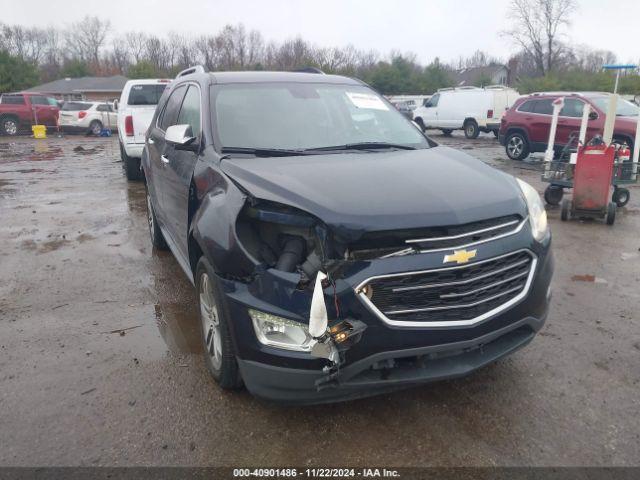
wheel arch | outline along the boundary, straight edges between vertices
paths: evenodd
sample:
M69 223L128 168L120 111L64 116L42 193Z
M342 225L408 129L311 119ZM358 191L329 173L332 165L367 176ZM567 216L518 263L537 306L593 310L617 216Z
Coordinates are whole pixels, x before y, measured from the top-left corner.
M205 183L204 178L194 174L190 183L188 209L188 232L187 243L189 264L194 275L198 261L202 255L209 261L217 275L223 278L236 279L242 279L247 278L253 274L255 265L247 255L244 249L240 244L236 232L236 221L245 203L246 197L232 182L226 181L225 188L218 184ZM218 175L219 180L225 178ZM206 182L211 182L210 176Z
M518 133L522 134L525 140L529 145L529 147L531 143L527 132L526 129L520 126L511 126L506 129L505 136L505 141L511 134Z

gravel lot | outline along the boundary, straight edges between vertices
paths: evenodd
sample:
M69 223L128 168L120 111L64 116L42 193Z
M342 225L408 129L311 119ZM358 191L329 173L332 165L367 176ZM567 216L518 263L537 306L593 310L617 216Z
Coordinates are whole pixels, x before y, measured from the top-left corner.
M640 238L640 189L632 188L632 201L620 212L614 228L595 222L559 222L559 209L548 210L557 262L551 315L543 331L527 348L469 377L349 403L305 408L287 408L261 403L245 392L223 393L208 376L200 355L195 294L171 255L152 251L146 227L144 189L141 183L126 183L119 159L117 138L66 137L41 140L0 136L0 465L223 465L227 466L310 465L320 466L531 465L638 465L640 461ZM508 160L492 135L469 141L458 135L448 139L434 132L433 139L463 150L498 168L526 179L542 192L539 158L522 164Z

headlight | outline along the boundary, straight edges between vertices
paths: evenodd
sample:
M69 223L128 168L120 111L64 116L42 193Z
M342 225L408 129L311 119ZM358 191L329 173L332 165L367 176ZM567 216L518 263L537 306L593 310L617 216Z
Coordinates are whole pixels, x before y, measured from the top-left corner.
M529 184L517 178L516 179L522 192L528 208L530 224L534 238L538 241L542 241L547 234L548 230L547 217L544 205L537 191Z
M261 311L250 309L248 311L251 318L256 335L261 344L289 350L309 352L311 349L312 338L309 333L306 325Z

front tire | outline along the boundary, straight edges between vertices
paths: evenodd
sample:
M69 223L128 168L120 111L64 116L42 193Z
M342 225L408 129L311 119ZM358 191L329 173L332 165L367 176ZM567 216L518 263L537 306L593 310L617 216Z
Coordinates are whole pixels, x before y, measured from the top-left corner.
M215 274L211 266L204 256L199 259L196 269L196 286L200 310L202 341L204 352L205 364L211 375L223 389L236 389L242 387L242 381L229 328L229 315Z
M567 221L570 219L571 213L571 202L569 199L565 199L562 201L561 214L561 220L563 221Z
M513 160L521 161L525 159L529 154L529 145L527 140L524 135L518 132L516 132L508 135L505 142L505 150L508 157Z
M12 117L6 117L1 120L0 125L0 131L6 135L13 136L17 135L19 126L18 120Z
M613 202L609 202L607 209L606 216L606 224L608 225L612 225L615 223L616 211L616 204Z
M464 133L466 138L469 139L474 139L478 137L480 132L479 127L476 121L474 120L469 120L465 122L464 127Z

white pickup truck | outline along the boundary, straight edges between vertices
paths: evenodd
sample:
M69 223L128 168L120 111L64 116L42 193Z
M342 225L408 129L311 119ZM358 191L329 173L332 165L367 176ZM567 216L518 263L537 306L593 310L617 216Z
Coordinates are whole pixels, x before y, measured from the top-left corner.
M128 180L136 180L141 178L140 161L145 141L145 136L154 114L158 102L164 90L171 80L163 79L139 79L128 81L125 85L118 106L117 125L121 156L126 174Z

